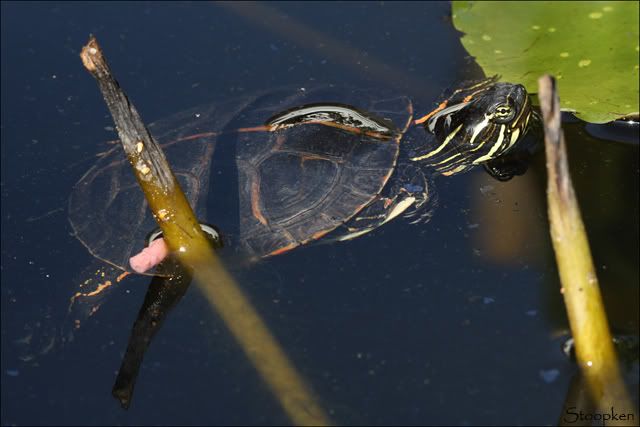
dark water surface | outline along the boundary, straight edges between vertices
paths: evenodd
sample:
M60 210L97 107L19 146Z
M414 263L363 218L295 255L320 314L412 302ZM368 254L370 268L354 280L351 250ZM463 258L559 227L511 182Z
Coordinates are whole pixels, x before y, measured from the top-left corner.
M481 73L464 51L450 21L448 3L270 3L239 8L209 3L2 3L2 370L2 424L279 424L289 421L195 286L191 289L157 336L144 361L131 408L124 412L109 394L148 280L142 277L125 281L64 347L52 339L67 310L68 301L94 260L72 235L65 210L71 188L115 136L110 118L93 79L83 70L78 55L89 34L97 35L117 77L148 123L193 106L286 85L337 84L393 90L414 97L417 104L430 108L442 90ZM547 227L542 154L527 174L504 184L493 180L481 170L436 180L440 203L431 222L415 225L399 220L353 242L304 248L236 273L239 281L336 424L556 424L575 366L559 350L568 333ZM597 139L586 132L581 122L566 124L571 165L612 327L620 333L638 335L638 145Z

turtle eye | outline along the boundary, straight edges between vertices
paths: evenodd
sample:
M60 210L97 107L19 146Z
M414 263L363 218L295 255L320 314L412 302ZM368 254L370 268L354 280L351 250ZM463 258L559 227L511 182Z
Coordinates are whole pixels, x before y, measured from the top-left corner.
M515 115L515 109L511 106L507 104L500 104L495 108L494 113L494 121L498 123L506 123L513 119Z

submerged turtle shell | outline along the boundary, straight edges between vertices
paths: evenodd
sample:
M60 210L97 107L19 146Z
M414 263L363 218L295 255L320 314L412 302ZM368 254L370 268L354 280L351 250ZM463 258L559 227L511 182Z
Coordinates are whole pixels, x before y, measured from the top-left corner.
M206 213L212 158L225 135L234 134L238 187L238 206L224 206L224 211L238 212L240 229L234 240L247 256L256 257L278 254L320 237L346 222L372 201L388 181L398 158L400 140L412 119L412 104L407 97L385 97L371 92L328 87L315 89L280 90L266 94L188 110L150 125L149 130L163 147L167 158L199 219L204 222L217 223L216 218L209 218ZM143 247L145 234L157 226L119 145L106 152L75 186L69 200L69 219L77 237L94 256L129 272L128 259ZM369 130L357 117L371 120L387 130L383 132ZM318 113L335 125L318 124ZM356 112L350 116L336 115L335 109Z

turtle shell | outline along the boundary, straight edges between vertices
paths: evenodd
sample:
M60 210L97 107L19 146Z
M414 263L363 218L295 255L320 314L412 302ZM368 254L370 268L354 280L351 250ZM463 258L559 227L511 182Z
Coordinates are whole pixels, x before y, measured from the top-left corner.
M239 134L236 154L238 177L240 220L240 243L249 254L262 257L279 254L324 236L353 217L366 206L379 194L391 175L398 157L400 141L411 120L412 106L408 98L375 98L368 92L353 91L347 94L329 90L321 90L314 93L302 93L281 103L287 109L271 117L267 116L271 111L259 118L267 124L268 131Z
M397 161L400 142L412 119L413 106L408 98L381 95L374 92L331 87L284 89L214 105L198 107L149 125L150 132L161 144L178 180L201 221L216 224L218 219L207 215L207 205L218 203L218 198L208 201L210 176L217 177L212 171L212 162L227 136L232 135L238 189L236 206L219 206L218 211L234 212L238 218L239 229L232 240L243 254L253 258L279 254L325 235L353 217L376 197L389 179ZM121 149L117 146L106 152L75 186L69 201L69 219L77 237L94 256L124 270L129 270L128 258L144 247L144 238L156 225Z

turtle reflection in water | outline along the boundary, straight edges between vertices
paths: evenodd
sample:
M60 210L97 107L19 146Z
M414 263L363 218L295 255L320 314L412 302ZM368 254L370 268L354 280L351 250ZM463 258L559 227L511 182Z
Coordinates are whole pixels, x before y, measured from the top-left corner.
M221 105L193 109L150 126L151 133L162 144L168 159L197 215L201 220L220 224L220 217L207 217L205 210L213 151L232 146L237 186L215 180L216 186L234 189L235 206L221 206L220 210L234 216L239 223L230 246L252 259L277 255L326 236L338 241L360 237L402 214L416 221L428 218L435 195L432 178L437 175L447 176L463 172L476 165L482 165L497 179L507 179L527 168L520 161L520 154L529 150L517 147L535 118L525 87L491 78L457 88L427 115L414 117L414 106L408 97L378 95L370 91L330 88L282 90ZM70 221L77 236L94 256L124 270L128 269L129 256L141 249L143 236L156 226L127 163L119 149L112 149L78 182L70 199ZM224 197L211 201L218 205Z

